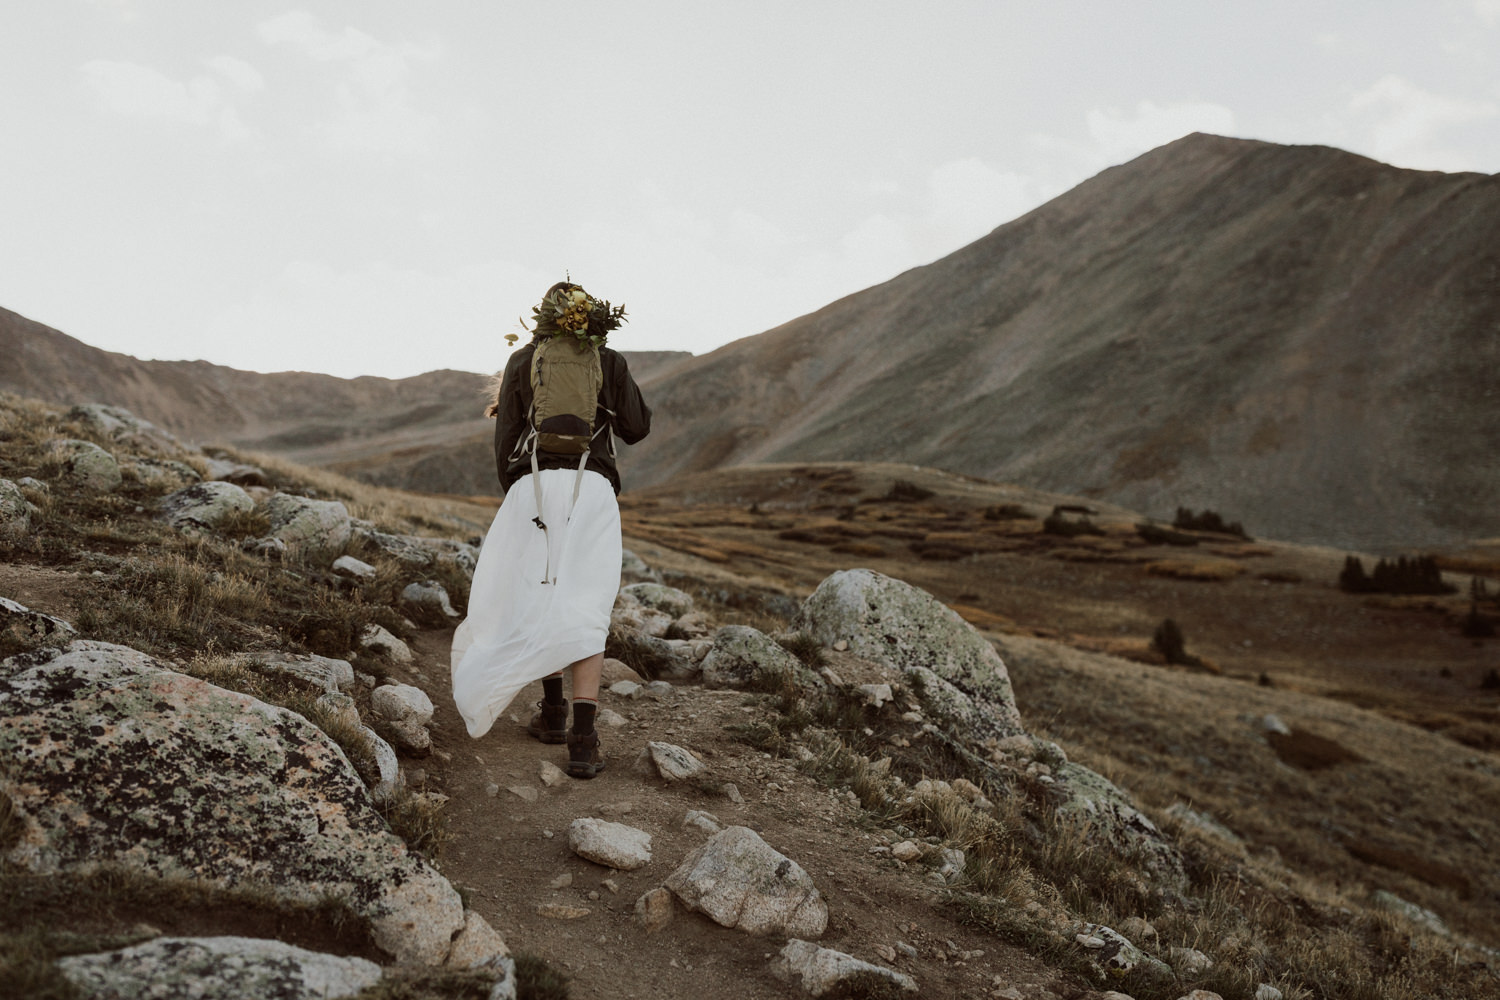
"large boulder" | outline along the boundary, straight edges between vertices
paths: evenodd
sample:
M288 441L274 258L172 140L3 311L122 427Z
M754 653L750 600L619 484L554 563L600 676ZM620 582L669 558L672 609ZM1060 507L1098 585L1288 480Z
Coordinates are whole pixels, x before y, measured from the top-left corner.
M160 516L175 527L185 531L212 530L235 514L254 510L254 500L239 486L224 482L211 481L197 483L161 498L158 507Z
M270 522L270 537L278 539L291 549L312 561L328 563L342 554L351 537L351 520L343 502L317 500L292 494L276 493L266 503L265 510Z
M161 938L116 951L65 957L56 963L64 976L86 996L119 1000L153 1000L157 998L218 997L274 997L280 1000L319 1000L354 996L379 982L383 970L368 959L320 954L274 940L238 937Z
M74 439L57 439L52 442L49 449L52 457L60 465L63 478L76 485L86 489L102 492L110 492L118 488L123 480L121 469L116 459L110 452L91 442Z
M664 883L689 909L704 913L719 924L754 934L771 934L816 939L827 929L828 907L808 874L795 862L776 851L748 827L733 826L712 837L685 859L680 866Z
M139 651L104 643L75 641L64 651L36 651L0 662L0 759L7 761L0 789L13 805L19 834L0 859L23 870L39 873L82 870L109 863L158 877L195 879L222 886L256 884L289 901L310 902L338 895L369 922L375 943L401 961L441 964L465 918L457 891L388 829L354 769L337 745L298 714L169 670Z
M183 443L170 433L122 408L103 404L91 403L73 406L66 418L84 424L95 433L125 446L132 451L161 456L177 455L184 450Z
M768 636L753 627L727 624L714 634L712 647L701 664L703 682L706 687L773 691L791 682L804 689L821 689L827 686L824 680L805 666L802 662Z
M0 478L0 541L17 541L27 536L31 531L33 514L39 510L23 495L19 486L11 480Z
M850 652L904 674L931 717L976 740L995 739L1024 732L1006 667L992 645L951 609L926 592L907 583L865 568L837 572L825 579L803 605L793 625L827 645L846 641Z

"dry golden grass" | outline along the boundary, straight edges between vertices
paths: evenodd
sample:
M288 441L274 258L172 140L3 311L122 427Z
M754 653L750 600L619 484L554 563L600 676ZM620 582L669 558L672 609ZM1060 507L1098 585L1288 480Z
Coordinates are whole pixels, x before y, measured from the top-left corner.
M1231 579L1245 572L1245 568L1237 563L1219 560L1207 561L1180 559L1164 559L1145 563L1144 568L1148 574L1176 579L1209 582L1217 582Z

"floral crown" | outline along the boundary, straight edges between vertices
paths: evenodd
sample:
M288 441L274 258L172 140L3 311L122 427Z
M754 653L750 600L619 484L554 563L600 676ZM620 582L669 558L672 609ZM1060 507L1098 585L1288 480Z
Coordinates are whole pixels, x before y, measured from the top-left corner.
M533 333L545 338L561 334L571 335L596 347L603 345L609 333L618 328L627 320L625 306L614 307L607 301L594 298L578 285L564 284L545 296L541 303L532 308ZM516 338L516 334L509 334L506 339L513 343Z

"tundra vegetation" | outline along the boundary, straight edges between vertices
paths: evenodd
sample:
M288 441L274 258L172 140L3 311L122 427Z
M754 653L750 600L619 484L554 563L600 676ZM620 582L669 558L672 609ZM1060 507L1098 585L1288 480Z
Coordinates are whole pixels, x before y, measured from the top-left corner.
M1318 564L1195 524L1173 526L1211 551L1202 558L1167 557L1130 512L1058 510L1056 502L978 492L965 508L943 480L891 482L845 468L798 467L749 504L659 494L625 498L627 544L650 557L651 572L695 599L702 618L675 615L661 642L689 643L709 625L749 625L772 636L801 667L767 672L750 686L731 739L792 768L802 781L858 803L850 832L916 852L889 870L928 876L932 910L1041 959L1081 997L1112 989L1140 1000L1176 1000L1195 988L1234 997L1393 999L1492 996L1497 982L1494 928L1497 765L1491 715L1419 718L1415 707L1274 666L1279 684L1258 686L1203 600L1246 604L1280 588L1310 588ZM263 505L225 517L213 531L183 532L155 516L160 499L187 482L148 477L127 461L116 490L74 489L50 442L64 437L127 451L62 409L0 396L0 479L24 481L30 530L0 541L0 559L12 567L73 573L73 621L82 637L133 646L211 683L293 710L324 730L363 773L373 768L368 745L307 681L252 669L246 657L267 650L337 656L378 681L392 675L392 661L359 643L371 625L411 642L449 623L402 602L411 567L366 536L353 535L342 551L373 567L371 576L351 579L291 549L274 556L253 546L270 527ZM103 870L83 877L2 871L0 885L0 983L17 996L74 997L53 960L147 939L154 915L171 909L219 929L383 960L358 916L335 897L296 907L264 896ZM873 698L848 651L816 638L797 617L802 595L851 559L932 589L995 643L1009 667L1029 737L985 740L933 716L926 675L909 672ZM221 459L263 468L281 490L340 502L379 533L467 540L483 527L483 511L455 501L379 489L261 456L222 450ZM1055 806L1054 778L1078 764L1123 788L1180 857L1181 877L1168 877L1146 852L1102 850L1094 821ZM388 825L413 848L441 861L450 844L440 800L403 789L379 806ZM360 995L365 998L485 997L491 980L479 972L403 969ZM1018 560L1057 597L1045 624L1027 594L991 587L983 577ZM519 996L566 997L566 981L545 960L516 955ZM659 647L612 632L611 651L649 678ZM459 563L438 560L428 570L463 612L468 580ZM0 658L62 641L13 627L0 634ZM1125 615L1099 595L1120 590L1151 595L1150 613ZM11 801L0 796L0 852L19 837ZM1127 936L1141 957L1111 965L1101 953L1118 954L1105 930ZM1222 675L1186 651L1183 619ZM1481 581L1451 618L1490 599ZM1402 618L1405 631L1432 612L1376 609ZM1392 797L1421 813L1394 826ZM696 792L711 802L723 788L705 777ZM1369 891L1389 887L1414 906ZM1153 569L1177 559L1186 570Z

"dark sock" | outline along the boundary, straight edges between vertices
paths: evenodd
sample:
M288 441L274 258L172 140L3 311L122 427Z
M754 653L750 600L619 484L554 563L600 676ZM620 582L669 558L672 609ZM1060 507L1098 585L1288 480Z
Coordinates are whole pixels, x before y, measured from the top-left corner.
M561 676L544 678L542 682L544 695L544 699L548 704L556 706L565 704L563 693L563 681Z
M595 728L595 719L597 708L597 701L592 699L575 698L573 708L573 724L572 731L578 735L586 735L593 732Z

